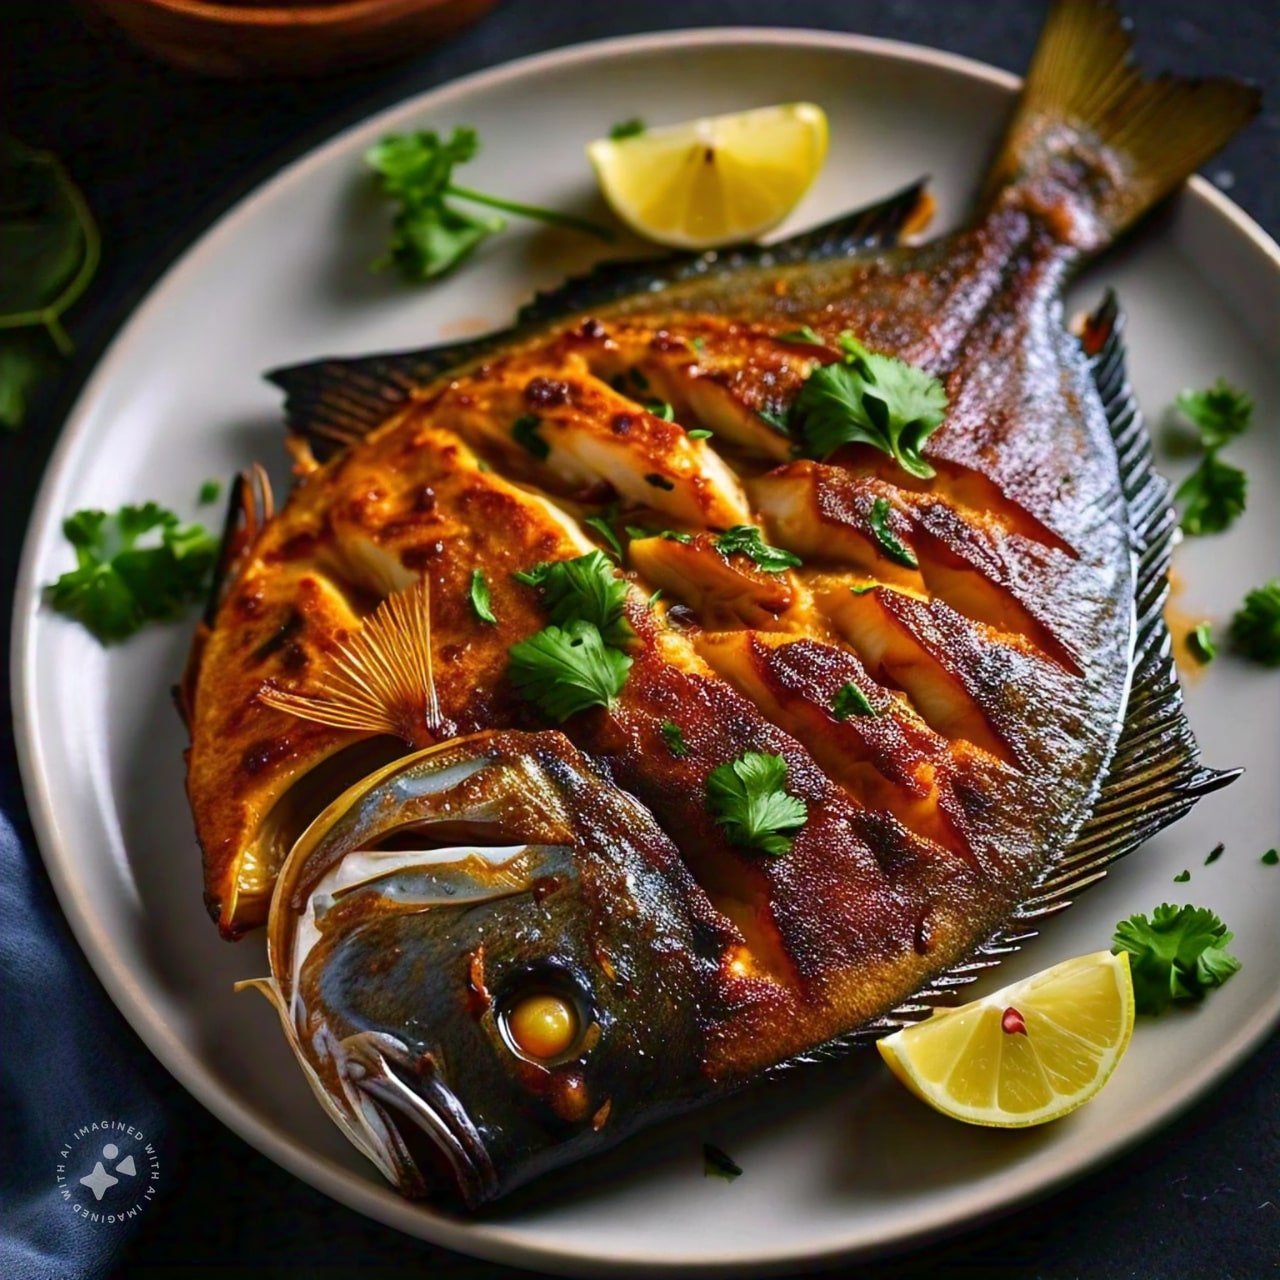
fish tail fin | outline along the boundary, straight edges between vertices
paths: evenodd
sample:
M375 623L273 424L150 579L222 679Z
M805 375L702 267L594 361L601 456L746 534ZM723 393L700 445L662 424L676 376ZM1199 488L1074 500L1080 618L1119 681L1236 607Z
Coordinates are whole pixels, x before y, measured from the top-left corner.
M1148 79L1134 63L1128 26L1107 0L1053 0L1014 118L987 181L986 204L1018 204L1041 215L1060 240L1086 253L1096 252L1112 241L1226 143L1261 107L1258 87L1229 79L1180 78L1166 73Z

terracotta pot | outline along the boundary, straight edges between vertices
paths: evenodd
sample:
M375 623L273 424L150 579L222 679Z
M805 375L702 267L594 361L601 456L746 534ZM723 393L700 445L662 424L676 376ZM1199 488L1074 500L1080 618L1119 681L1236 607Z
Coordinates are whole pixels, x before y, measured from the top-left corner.
M211 3L206 0L88 0L152 54L190 70L224 76L316 75L405 56L484 14L497 0L307 0L295 4Z

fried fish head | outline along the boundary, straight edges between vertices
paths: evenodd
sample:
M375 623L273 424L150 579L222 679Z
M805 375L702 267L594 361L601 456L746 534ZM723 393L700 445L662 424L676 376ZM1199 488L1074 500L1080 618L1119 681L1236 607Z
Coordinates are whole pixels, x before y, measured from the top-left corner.
M585 759L559 733L482 733L421 752L373 774L340 797L297 842L281 874L269 925L270 982L258 984L274 999L290 1042L322 1104L351 1140L405 1193L424 1196L447 1170L469 1205L503 1193L550 1167L612 1144L657 1112L682 1110L708 1091L699 1014L715 999L724 927L684 868L673 846L640 803L592 773Z

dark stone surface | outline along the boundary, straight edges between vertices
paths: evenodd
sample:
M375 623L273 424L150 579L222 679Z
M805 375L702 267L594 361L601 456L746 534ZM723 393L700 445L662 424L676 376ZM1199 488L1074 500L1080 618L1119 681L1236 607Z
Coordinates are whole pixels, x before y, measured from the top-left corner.
M100 276L70 320L79 347L59 383L41 393L21 434L0 441L0 599L9 600L30 499L66 408L104 344L154 278L211 218L247 188L347 120L410 93L519 55L607 35L682 26L764 24L843 29L939 46L1014 70L1024 67L1042 17L1042 3L1011 0L838 0L808 3L780 0L613 0L598 4L510 0L480 25L408 65L318 82L240 84L194 78L152 62L63 2L10 0L0 13L0 128L58 152L82 187L102 226L105 250ZM857 1270L869 1280L915 1277L1036 1277L1040 1280L1200 1280L1248 1280L1280 1272L1280 1038L1274 1038L1207 1098L1157 1137L1051 1199L926 1252ZM127 1247L118 1274L334 1277L358 1274L476 1277L515 1273L423 1245L359 1217L276 1168L215 1122L152 1062L117 1015L106 1010L113 1040L103 1051L130 1061L171 1110L164 1200ZM1209 166L1238 202L1273 234L1280 230L1280 192L1274 179L1280 144L1280 22L1274 1L1129 0L1145 62L1175 69L1232 73L1263 81L1269 104L1264 118ZM74 968L84 964L58 921L50 922ZM13 778L12 742L0 742L0 771ZM46 893L38 909L54 912Z

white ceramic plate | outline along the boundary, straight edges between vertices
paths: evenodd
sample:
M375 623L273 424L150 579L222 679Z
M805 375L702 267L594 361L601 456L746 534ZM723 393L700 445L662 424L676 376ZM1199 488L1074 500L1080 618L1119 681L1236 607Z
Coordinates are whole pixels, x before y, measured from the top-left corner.
M1116 919L1174 897L1215 907L1235 930L1244 971L1197 1011L1142 1024L1127 1059L1101 1098L1063 1123L1011 1134L954 1125L916 1103L867 1055L740 1098L633 1142L587 1169L570 1170L478 1221L460 1220L399 1199L351 1150L314 1104L265 1001L231 994L232 981L266 971L261 939L222 943L201 908L199 863L182 786L184 737L168 695L188 642L187 627L155 628L112 652L38 605L38 588L70 563L58 522L73 508L155 498L192 513L199 483L262 458L282 477L278 400L259 371L324 353L376 351L454 338L503 324L533 288L551 285L599 250L593 242L537 228L514 228L446 284L412 290L364 268L377 251L383 219L361 176L361 150L389 129L473 123L484 141L473 184L553 207L588 207L594 197L581 146L616 120L639 115L652 123L806 97L822 104L832 118L831 160L794 219L795 228L871 201L924 173L932 174L942 228L961 219L1017 87L1013 77L962 59L881 41L807 32L722 30L610 41L529 59L426 94L351 129L287 169L227 214L166 275L117 338L71 416L43 487L29 537L15 615L15 701L25 781L41 846L66 914L112 998L166 1066L227 1125L288 1169L362 1212L443 1245L495 1259L573 1273L716 1266L736 1273L884 1250L971 1222L1075 1175L1169 1118L1222 1075L1270 1029L1280 1011L1280 873L1258 860L1280 837L1280 678L1221 659L1187 696L1208 763L1249 766L1247 777L1125 862L1000 974L1001 981L1108 943ZM1280 254L1263 233L1209 186L1196 181L1169 213L1089 274L1077 290L1082 306L1112 282L1129 310L1132 376L1153 417L1179 388L1225 375L1257 396L1259 428L1232 452L1248 468L1256 497L1237 531L1181 549L1181 608L1223 621L1247 589L1280 571L1276 428L1280 399ZM702 1175L699 1142L710 1136L747 1169L733 1185ZM1204 869L1204 853L1221 838L1228 854Z

